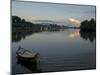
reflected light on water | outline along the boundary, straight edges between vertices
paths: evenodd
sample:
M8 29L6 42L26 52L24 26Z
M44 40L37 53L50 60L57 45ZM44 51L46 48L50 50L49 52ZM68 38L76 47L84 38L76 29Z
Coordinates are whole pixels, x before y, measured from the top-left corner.
M79 31L75 31L77 32L69 32L69 36L70 38L74 38L80 36L80 35Z

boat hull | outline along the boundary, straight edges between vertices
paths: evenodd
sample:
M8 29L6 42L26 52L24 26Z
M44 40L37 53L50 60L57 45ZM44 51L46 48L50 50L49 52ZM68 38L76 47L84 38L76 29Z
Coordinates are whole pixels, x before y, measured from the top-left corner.
M38 54L33 57L23 57L19 55L16 56L18 59L28 61L34 62L38 60L39 56Z

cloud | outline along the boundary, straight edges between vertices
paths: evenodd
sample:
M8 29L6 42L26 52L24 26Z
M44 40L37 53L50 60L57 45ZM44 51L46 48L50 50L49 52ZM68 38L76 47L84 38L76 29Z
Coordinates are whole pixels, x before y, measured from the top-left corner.
M37 16L20 16L23 18L27 21L33 22L38 19L40 18Z
M80 21L74 18L68 18L68 21L74 25L80 26L78 25L80 25Z

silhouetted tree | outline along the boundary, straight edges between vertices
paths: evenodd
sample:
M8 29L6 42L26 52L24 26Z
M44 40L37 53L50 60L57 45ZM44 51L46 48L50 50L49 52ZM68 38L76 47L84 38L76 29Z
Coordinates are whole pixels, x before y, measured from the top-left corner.
M96 37L96 31L95 33L96 29L96 21L92 18L90 21L86 20L82 22L81 21L80 29L80 33L81 37L85 39L85 40L89 39L92 43L95 39Z
M21 22L21 18L17 16L12 16L12 23L20 23Z
M81 31L96 31L96 21L92 18L90 21L86 20L82 22L81 23L80 27Z
M23 20L20 22L25 23L26 22L25 19L21 19Z
M26 37L27 36L31 35L31 34L36 32L40 32L44 30L45 32L45 30L52 31L60 31L58 30L62 27L60 25L54 24L45 25L39 24L35 24L31 22L24 20L26 19L21 19L20 17L16 16L12 16L12 41L16 41L14 42L18 41L22 40L21 39Z
M89 25L91 25L91 29L94 31L96 31L96 21L93 19L92 19L89 21Z

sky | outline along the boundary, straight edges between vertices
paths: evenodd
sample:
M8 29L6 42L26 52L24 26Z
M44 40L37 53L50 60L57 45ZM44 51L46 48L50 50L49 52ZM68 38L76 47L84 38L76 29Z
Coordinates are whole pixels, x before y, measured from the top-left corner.
M77 5L65 4L49 3L45 3L33 2L17 1L12 1L12 13L13 17L15 15L25 19L25 20L30 21L34 23L39 22L47 22L45 21L49 22L62 24L67 25L76 25L76 26L80 25L81 22L87 19L88 20L92 19L90 18L95 18L95 6L83 5Z

